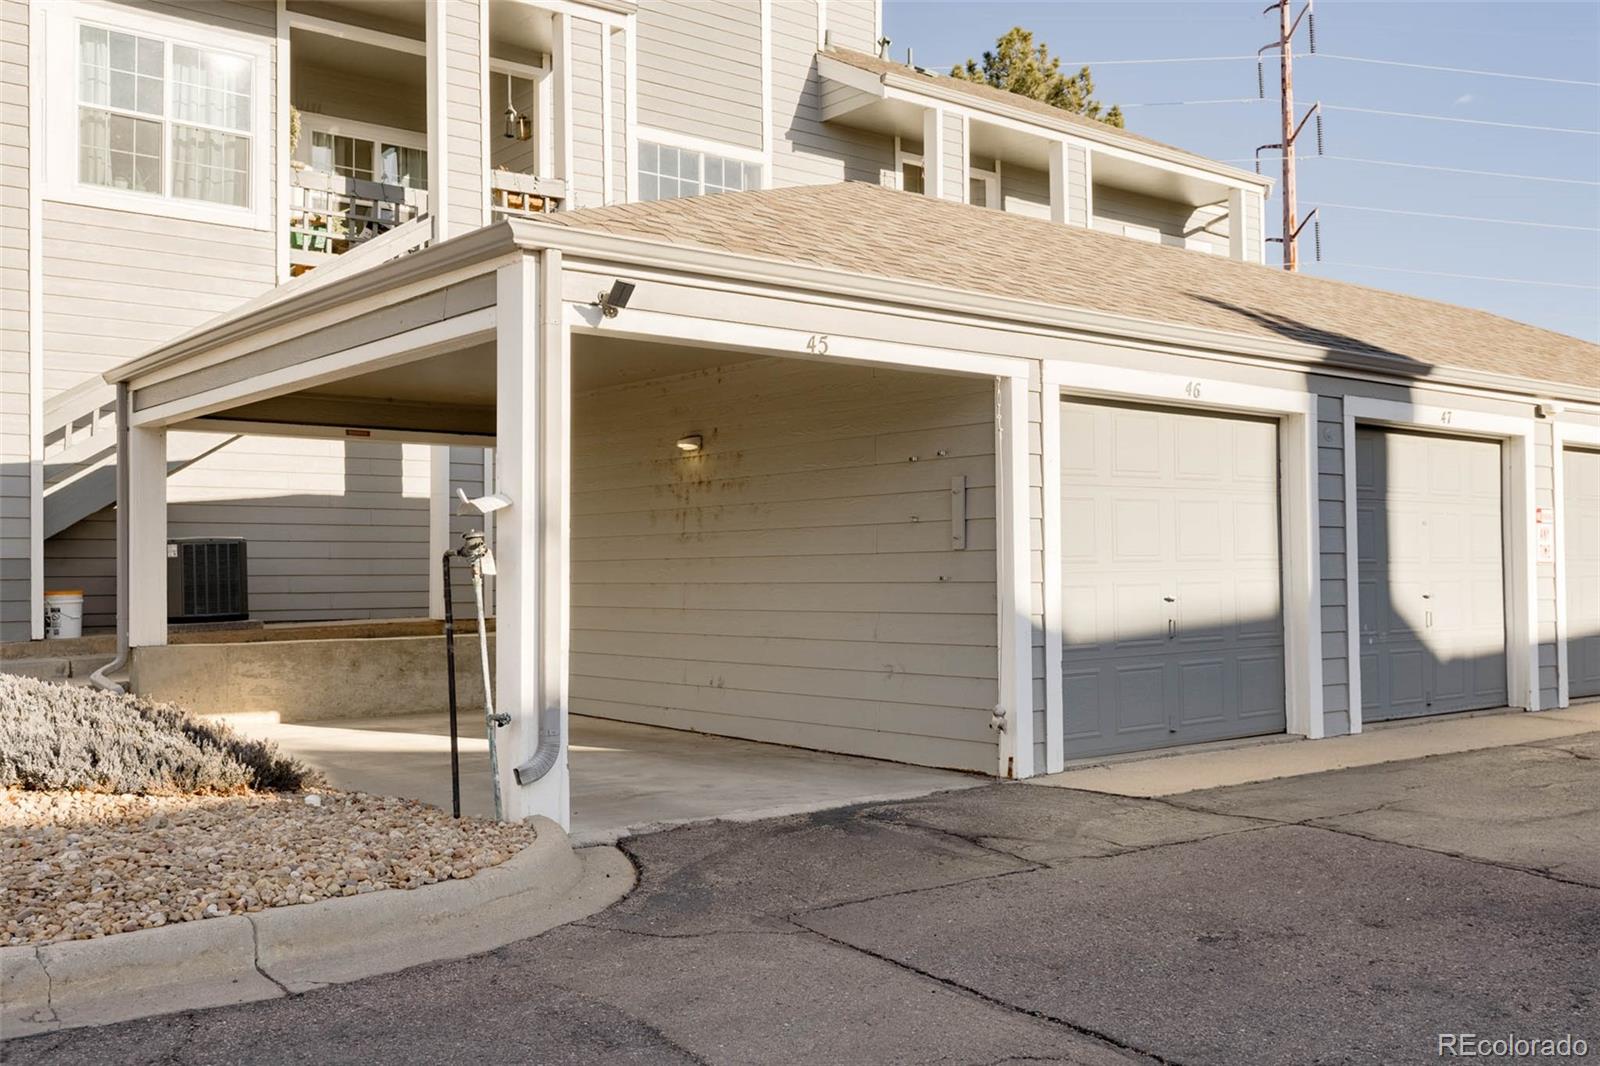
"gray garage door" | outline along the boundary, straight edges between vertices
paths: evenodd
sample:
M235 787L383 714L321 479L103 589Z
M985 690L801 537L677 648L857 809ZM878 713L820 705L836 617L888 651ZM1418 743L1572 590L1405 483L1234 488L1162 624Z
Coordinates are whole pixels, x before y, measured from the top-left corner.
M1062 508L1065 752L1069 758L1276 732L1285 729L1283 626L1280 590L1277 432L1273 422L1158 409L1083 402L1062 402Z
M1366 722L1504 706L1507 702L1502 551L1501 452L1499 443L1361 427L1356 434L1362 708Z
M1600 695L1600 452L1567 449L1563 456L1563 474L1566 514L1564 526L1569 690L1569 697Z

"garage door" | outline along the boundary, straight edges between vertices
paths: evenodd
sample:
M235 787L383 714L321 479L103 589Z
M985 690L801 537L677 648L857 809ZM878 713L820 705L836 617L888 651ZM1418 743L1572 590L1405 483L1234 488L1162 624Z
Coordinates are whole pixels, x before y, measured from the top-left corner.
M1566 590L1569 698L1600 695L1600 452L1567 449L1563 456L1563 474L1566 515L1564 526L1564 561Z
M1066 756L1071 758L1283 731L1286 722L1279 545L1277 432L1275 422L1097 403L1062 402L1063 688Z
M1507 705L1502 549L1501 450L1498 443L1361 427L1357 432L1357 490L1362 708L1366 722Z

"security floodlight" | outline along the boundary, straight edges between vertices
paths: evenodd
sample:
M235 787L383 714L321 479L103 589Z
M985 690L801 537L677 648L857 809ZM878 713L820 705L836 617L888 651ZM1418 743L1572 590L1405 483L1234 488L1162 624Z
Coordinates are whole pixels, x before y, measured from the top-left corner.
M619 280L613 282L610 290L600 293L597 299L596 304L606 318L615 318L620 310L627 306L635 289L635 284Z
M464 489L457 488L457 495L459 500L458 515L478 514L487 515L510 506L513 502L507 495L496 493L476 498L469 498Z

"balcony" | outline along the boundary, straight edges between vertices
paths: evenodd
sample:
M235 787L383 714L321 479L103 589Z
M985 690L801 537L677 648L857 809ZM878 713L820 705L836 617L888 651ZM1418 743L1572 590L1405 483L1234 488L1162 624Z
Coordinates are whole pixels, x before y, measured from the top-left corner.
M290 246L291 273L296 276L378 236L428 213L428 193L422 190L305 169L291 170L288 242Z
M566 197L566 183L558 179L542 178L535 175L498 169L491 171L491 213L493 222L508 217L523 217L534 216L559 209Z

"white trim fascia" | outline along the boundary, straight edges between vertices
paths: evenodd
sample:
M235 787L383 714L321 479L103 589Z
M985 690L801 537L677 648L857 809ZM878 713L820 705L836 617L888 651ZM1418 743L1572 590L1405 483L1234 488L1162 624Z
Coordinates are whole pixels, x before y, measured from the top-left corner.
M764 166L768 160L765 152L758 148L754 149L708 138L665 130L648 126L638 126L637 131L639 139L671 147L734 159Z
M134 8L98 0L76 0L75 4L49 7L55 32L47 32L47 49L36 71L30 63L30 82L55 81L61 92L46 91L40 96L47 126L64 132L61 137L47 141L42 198L49 201L261 231L275 231L279 219L270 191L274 185L276 159L272 135L277 99L272 78L276 39L222 28L141 8ZM250 142L250 204L242 207L168 196L173 167L169 131L174 122L170 106L172 80L164 77L162 193L150 193L106 187L79 181L77 155L78 103L77 34L66 30L82 21L161 40L168 53L176 43L249 59L254 65L250 129L243 133ZM31 4L30 17L44 19L47 4Z
M291 167L292 151L290 144L291 86L292 57L289 14L286 6L287 0L276 0L276 36L274 58L275 108L274 141L275 160L274 213L276 218L274 247L277 283L281 284L292 277L289 239Z
M761 125L761 148L764 156L763 189L772 187L771 175L774 149L773 104L772 0L760 0L759 7L760 29Z
M492 75L509 75L539 84L550 73L547 68L495 57L491 53L487 66Z
M666 341L791 358L802 358L954 374L1027 379L1034 363L1031 359L957 351L839 334L817 334L795 329L629 308L626 314L608 320L591 304L568 300L565 317L574 333L623 337L655 342ZM581 264L569 263L568 270L582 269Z
M429 496L428 505L427 580L428 618L442 620L445 616L445 597L450 593L445 585L440 563L441 557L450 548L451 536L450 522L452 503L450 468L450 447L446 445L434 445L429 448Z
M426 131L414 131L314 112L301 112L303 134L314 131L332 135L356 138L381 143L427 151L429 147Z
M415 56L425 56L427 52L426 41L369 28L299 11L287 11L288 28L381 48Z
M1061 382L1046 379L1042 391L1041 429L1043 589L1046 714L1045 719L1046 773L1059 773L1065 764L1063 667L1064 657L1064 605L1061 601L1063 570L1060 541L1062 524L1061 475Z
M425 62L429 188L428 193L429 212L433 219L434 242L442 242L451 236L449 227L448 148L448 118L445 59L446 9L444 0L427 0L425 8L426 26L426 55Z
M1044 528L1045 573L1055 575L1057 585L1045 589L1047 701L1051 691L1049 676L1056 675L1055 702L1047 706L1047 753L1053 745L1049 731L1062 732L1064 722L1059 677L1062 668L1064 612L1060 591L1060 440L1059 407L1064 395L1152 403L1192 412L1272 415L1279 421L1279 517L1283 548L1280 559L1284 629L1286 732L1316 740L1325 734L1321 648L1320 555L1316 469L1316 395L1308 392L1214 380L1190 374L1141 370L1111 365L1050 360L1043 363L1044 405L1057 407L1052 440L1050 422L1046 421L1046 464L1051 446L1057 451L1054 479L1047 472L1044 487L1046 515L1053 515L1057 524Z
M977 103L968 93L941 85L943 79L890 71L879 75L824 54L817 56L819 73L889 100L897 100L922 107L937 107L969 114L977 120L1050 139L1065 137L1092 144L1094 150L1106 150L1136 161L1219 184L1256 189L1271 189L1272 179L1198 157L1169 146L1143 141L1131 141L1110 125L1102 131L1012 107L1001 102Z
M998 710L1003 713L997 774L1001 779L1034 777L1034 724L1032 655L1029 442L1029 377L1011 376L996 379L995 429L996 465Z
M128 421L133 426L153 427L204 417L210 413L291 393L347 377L356 369L363 373L394 367L491 338L496 322L495 308L487 307L258 375L133 412Z
M610 29L602 26L600 30L601 50L600 63L601 95L602 181L602 206L615 202L615 164L613 77L612 39Z
M815 0L816 8L816 48L821 49L827 47L827 6L828 0Z
M883 0L872 0L874 17L873 24L874 39L873 43L875 51L883 35Z
M1094 226L1095 215L1094 192L1094 153L1085 146L1084 155L1084 200L1085 216L1083 222L1084 228L1092 230Z
M552 62L554 90L553 94L554 142L556 151L555 177L567 183L567 193L573 207L585 206L577 202L575 177L576 169L574 139L574 108L572 78L573 55L572 38L572 15L559 11L552 20L553 37Z
M1355 417L1349 407L1349 395L1342 398L1343 521L1345 562L1346 668L1348 731L1352 736L1361 733L1364 727L1363 716L1361 662L1361 621L1359 615L1359 593L1360 565L1358 538L1358 479Z
M943 199L944 189L944 112L941 108L931 107L923 110L923 195L935 199Z
M173 423L168 430L210 433L231 433L244 435L329 440L348 442L355 440L393 441L411 444L492 448L495 441L492 435L361 427L359 434L352 435L343 427L265 422L246 419L216 418L207 416L193 421ZM435 555L433 564L436 569L440 560Z
M624 30L625 38L625 94L624 109L625 137L627 156L625 163L626 198L628 202L635 202L639 199L637 94L638 90L637 63L637 16L629 16Z
M970 117L963 113L961 117L962 153L962 171L961 186L958 199L963 204L970 203L970 184L972 175Z
M1466 436L1498 440L1502 445L1502 561L1505 584L1505 647L1508 701L1529 711L1539 710L1537 575L1534 520L1534 419L1423 404L1346 395L1343 403L1347 446L1346 473L1352 479L1346 487L1347 624L1355 632L1360 626L1360 582L1348 583L1349 558L1359 558L1358 529L1354 524L1356 491L1354 475L1355 431L1357 424L1406 428L1448 436ZM1355 698L1359 691L1360 658L1349 661L1352 694L1351 733L1360 732L1361 712ZM1358 641L1351 644L1359 652Z
M1558 682L1558 708L1567 708L1570 704L1569 653L1566 566L1567 537L1564 450L1569 443L1586 450L1600 448L1600 426L1558 421L1551 422L1552 436L1553 495L1555 509L1554 548L1555 618Z
M28 56L29 140L27 217L28 221L27 388L29 478L29 639L44 639L44 447L44 387L43 200L44 166L48 152L45 116L44 68L47 52L48 21L42 4L30 2Z
M585 3L580 0L511 0L516 3L523 3L555 15L595 22L606 28L618 28L635 18L638 4L597 4Z

